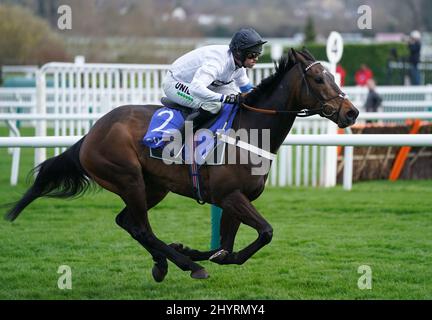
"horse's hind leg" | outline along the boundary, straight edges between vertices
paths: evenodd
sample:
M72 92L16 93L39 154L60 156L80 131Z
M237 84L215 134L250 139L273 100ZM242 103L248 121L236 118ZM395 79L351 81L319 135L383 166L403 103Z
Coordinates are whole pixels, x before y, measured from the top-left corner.
M151 203L151 197L148 198L142 170L142 164L137 155L137 151L134 147L135 140L130 134L129 128L123 124L118 123L101 132L94 131L88 135L80 153L80 163L89 175L101 186L119 195L126 205L127 209L125 213L128 218L128 232L160 262L163 255L183 270L190 270L192 278L207 278L208 274L203 267L192 261L186 256L181 254L157 238L154 234L148 220L148 199Z
M149 252L158 256L163 255L175 264L181 269L185 271L190 269L192 278L207 278L208 274L203 267L193 262L187 257L169 246L155 236L152 230L148 220L147 198L145 184L140 170L135 170L134 174L128 173L123 173L120 184L120 195L128 207L128 216L130 219L128 230L132 237L145 247Z
M179 252L189 257L194 261L198 261L207 260L222 249L230 253L233 251L235 237L240 225L240 221L231 214L227 212L223 212L221 219L220 230L220 248L208 251L201 251L185 247L181 244L175 243L169 245L174 248Z

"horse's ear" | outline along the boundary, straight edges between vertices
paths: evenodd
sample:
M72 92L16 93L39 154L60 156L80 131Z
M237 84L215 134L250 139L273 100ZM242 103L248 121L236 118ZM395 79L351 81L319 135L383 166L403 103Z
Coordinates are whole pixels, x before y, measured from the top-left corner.
M294 64L297 62L297 54L294 48L291 48L288 53L288 57L289 61L290 62Z
M298 52L294 49L292 49L291 48L294 59L295 62L299 62L305 64L307 63L307 59L305 57L303 50Z
M314 57L306 47L305 48L304 46L302 51L305 56L313 61L316 61L315 57Z

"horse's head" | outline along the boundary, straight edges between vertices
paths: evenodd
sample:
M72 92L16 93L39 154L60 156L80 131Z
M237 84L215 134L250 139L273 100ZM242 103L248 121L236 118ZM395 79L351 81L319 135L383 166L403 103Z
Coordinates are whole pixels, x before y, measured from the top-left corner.
M298 65L302 77L300 90L298 99L302 108L313 109L317 110L320 115L331 120L337 124L340 128L344 128L354 124L359 113L358 110L341 90L334 80L334 76L327 70L306 50L298 51L291 49L289 53L289 58L293 63Z

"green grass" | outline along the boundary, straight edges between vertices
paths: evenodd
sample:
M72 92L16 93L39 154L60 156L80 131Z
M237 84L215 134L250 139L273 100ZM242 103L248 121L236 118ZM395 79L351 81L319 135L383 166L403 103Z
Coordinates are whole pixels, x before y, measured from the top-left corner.
M274 240L241 266L221 266L207 261L201 262L211 276L206 280L195 280L170 262L168 275L162 284L154 282L151 276L152 261L150 255L124 231L115 225L114 218L123 206L120 199L106 191L89 194L77 200L39 199L30 205L14 223L0 221L0 299L432 299L432 180L421 181L379 182L355 183L352 192L343 191L341 187L329 189L297 188L268 188L254 204L274 228ZM150 220L157 236L168 243L177 241L198 249L208 249L210 240L210 208L176 195L170 195L150 212ZM0 204L16 200L27 189L23 181L16 187L9 187L10 160L5 149L0 149ZM60 290L57 286L59 265L69 265L72 270L72 290ZM356 284L360 276L356 271L363 264L372 268L372 290L360 290ZM236 243L236 249L241 249L256 238L255 230L241 226ZM23 150L21 182L32 162L32 150Z

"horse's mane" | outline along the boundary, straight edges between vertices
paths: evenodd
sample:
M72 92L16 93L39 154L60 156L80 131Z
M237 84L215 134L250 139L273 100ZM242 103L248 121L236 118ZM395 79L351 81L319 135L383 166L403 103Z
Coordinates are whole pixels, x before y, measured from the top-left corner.
M263 95L270 95L278 85L282 79L284 75L296 65L295 59L292 57L292 53L290 52L281 57L277 64L275 62L275 72L266 78L262 80L260 84L251 91L247 96L247 102L251 103L255 101ZM309 60L315 61L315 59L307 49L304 49L296 52L302 55Z

